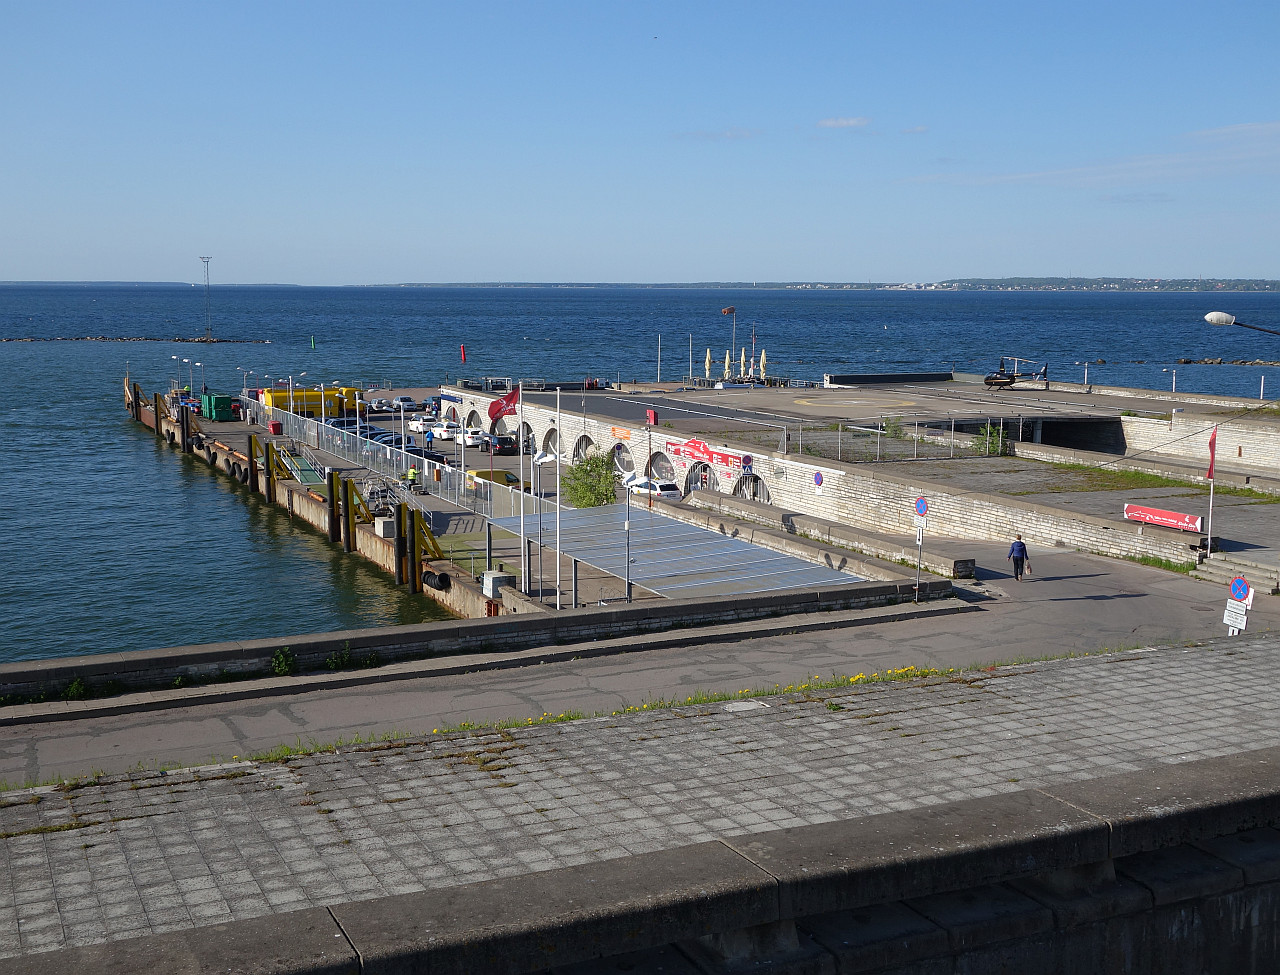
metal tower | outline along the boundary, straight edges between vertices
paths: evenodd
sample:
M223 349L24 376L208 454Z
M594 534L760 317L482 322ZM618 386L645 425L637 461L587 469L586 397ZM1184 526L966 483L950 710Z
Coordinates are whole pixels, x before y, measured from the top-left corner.
M205 285L204 292L204 301L205 337L206 341L212 341L212 336L210 316L210 292L209 263L212 256L201 256L200 259L204 264Z

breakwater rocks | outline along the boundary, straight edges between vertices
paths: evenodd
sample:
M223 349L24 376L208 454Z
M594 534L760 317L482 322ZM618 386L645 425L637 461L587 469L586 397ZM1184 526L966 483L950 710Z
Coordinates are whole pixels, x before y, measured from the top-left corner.
M1223 364L1253 366L1280 366L1280 361L1256 359L1252 360L1226 360L1222 358L1207 358L1197 359L1179 358L1177 364Z
M271 344L271 340L259 339L194 337L187 338L181 337L113 336L93 336L22 337L0 337L0 342L68 342L72 341L91 342L169 342L199 344Z

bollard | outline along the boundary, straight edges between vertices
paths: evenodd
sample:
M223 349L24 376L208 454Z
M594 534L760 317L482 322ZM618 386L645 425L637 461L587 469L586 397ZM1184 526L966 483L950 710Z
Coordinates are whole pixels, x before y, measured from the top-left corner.
M354 548L354 514L351 501L351 482L347 479L341 479L341 518L344 552L351 553Z
M396 507L395 568L395 585L404 585L406 576L405 563L407 547L406 542L406 527L409 517L409 510L407 502L400 502Z

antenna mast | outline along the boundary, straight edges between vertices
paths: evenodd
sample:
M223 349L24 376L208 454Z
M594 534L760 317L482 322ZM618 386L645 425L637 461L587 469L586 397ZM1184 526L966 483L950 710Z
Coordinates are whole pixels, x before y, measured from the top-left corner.
M212 341L212 337L210 317L210 292L209 263L212 256L201 256L200 259L204 264L205 287L204 294L205 339L208 343Z

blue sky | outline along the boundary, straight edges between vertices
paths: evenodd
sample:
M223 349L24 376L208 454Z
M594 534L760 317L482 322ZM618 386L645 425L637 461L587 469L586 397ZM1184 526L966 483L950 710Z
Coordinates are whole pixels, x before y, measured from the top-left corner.
M1280 7L1274 0L1225 4L1111 3L624 3L24 2L0 1L4 38L0 88L0 280L203 280L199 254L211 255L214 282L326 284L471 281L929 281L961 276L1062 275L1280 277L1280 74L1275 56Z

